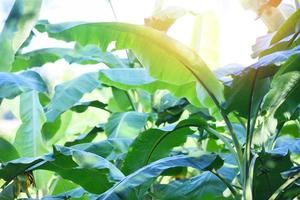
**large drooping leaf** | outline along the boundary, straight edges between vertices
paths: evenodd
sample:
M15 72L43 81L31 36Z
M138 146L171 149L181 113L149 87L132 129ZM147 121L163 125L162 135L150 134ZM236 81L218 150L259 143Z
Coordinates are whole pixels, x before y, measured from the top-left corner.
M237 111L241 116L246 117L250 114L252 115L256 112L261 101L265 93L268 91L270 82L269 78L275 74L278 69L275 65L279 65L283 63L288 60L291 56L300 54L300 48L299 46L289 50L276 52L261 58L255 63L246 68L239 72L233 73L233 80L231 84L225 88L226 101L224 105L227 111ZM249 104L252 108L249 114Z
M132 173L142 167L152 162L167 156L174 147L178 146L183 145L186 140L188 135L192 134L194 132L188 127L193 126L200 127L206 125L205 121L198 119L188 119L182 121L175 127L171 130L167 130L167 131L159 129L149 129L139 134L139 136L137 137L129 148L128 152L123 162L122 171L124 174L128 174Z
M299 68L300 60L300 55L294 55L285 63L275 75L272 81L271 85L271 89L266 96L262 104L261 108L263 115L262 119L260 121L255 138L256 142L264 142L267 138L269 136L276 133L278 123L283 122L289 120L291 116L297 108L299 104L300 100L299 92L300 86L300 66Z
M169 200L179 199L186 200L209 199L220 199L224 198L223 193L226 188L226 186L220 179L210 172L204 172L199 175L189 179L184 180L174 181L169 184L161 185L155 192L155 196L160 199Z
M232 111L236 111L241 116L246 118L253 117L255 113L256 113L258 109L262 99L267 92L268 92L269 88L270 81L268 77L264 77L263 71L262 73L261 70L249 69L249 71L246 71L242 74L234 77L231 85L225 89L225 95L227 99L225 103L225 107L228 112Z
M199 157L177 156L161 159L150 164L134 172L123 179L106 192L100 195L96 200L120 200L126 198L130 190L144 184L148 185L152 182L154 178L158 176L167 169L177 167L191 167L202 171L220 168L223 164L223 160L218 156L211 154L206 154L208 155L203 155Z
M43 109L39 101L38 94L36 91L29 91L21 95L20 102L20 116L22 121L22 125L19 128L16 134L15 142L15 146L21 156L32 157L36 157L45 154L47 151L43 142L41 131L43 123L45 122L45 117Z
M112 186L114 181L120 181L124 176L114 165L105 159L95 154L83 151L70 148L55 146L53 154L51 160L40 166L37 166L37 169L43 169L47 170L54 171L64 178L72 181L77 184L81 186L86 190L93 193L99 194L103 192Z
M47 91L47 87L45 83L42 79L39 74L33 71L28 71L18 74L14 74L10 73L0 72L0 98L6 98L11 99L24 92L30 91L31 90L35 90L39 92L45 92Z
M280 174L281 173L290 169L293 165L290 159L290 154L285 151L274 153L266 153L264 152L260 153L258 158L256 159L254 171L253 186L253 191L254 199L268 199L285 181Z
M16 149L11 143L4 139L5 138L0 137L0 152L4 152L0 154L0 161L1 163L5 162L19 158L19 154Z
M103 52L98 48L94 46L88 46L84 47L75 47L75 49L63 48L49 48L41 49L26 53L17 55L13 64L13 71L17 71L33 67L37 67L50 62L54 62L60 59L65 59L68 63L90 64L103 63L113 68L123 67L127 67L126 63L125 63L114 55L108 52Z
M0 35L0 53L1 57L0 62L0 71L11 71L11 66L14 60L14 55L29 35L37 20L39 16L39 12L42 4L42 0L29 1L23 0L16 0L10 13L8 17L5 22L4 27Z
M135 138L142 129L147 121L148 115L145 113L138 112L134 111L128 111L130 112L117 113L113 113L109 118L107 123L105 124L104 129L108 137L113 138Z
M60 114L64 112L78 102L85 93L88 93L100 86L98 79L98 73L96 72L90 72L92 73L87 73L80 76L74 79L61 84L55 87L55 91L54 96L51 101L47 106L46 109L46 113L47 121L53 122Z
M299 21L300 15L300 10L297 10L294 14L289 17L281 26L273 37L271 41L271 44L273 44L280 41L280 40L293 33L296 32L296 25Z
M124 178L124 175L111 163L105 159L95 154L75 149L57 146L54 146L54 150L53 154L48 154L42 157L38 158L22 158L5 163L0 167L0 178L8 181L15 177L16 175L21 174L27 171L42 169L56 172L65 179L70 180L75 183L81 186L86 190L93 193L99 194L105 191L111 187L115 181L119 181ZM89 184L92 182L94 184Z
M165 82L163 81L157 80L150 76L148 70L141 68L123 68L121 69L113 69L101 70L100 75L100 79L101 83L119 88L124 90L135 89L142 89L152 94L161 89L166 89L170 91L173 95L179 98L186 97L192 104L196 106L200 106L199 100L197 96L196 86L195 82L191 82L180 86L170 83Z
M21 157L23 158L21 158L4 163L0 166L0 179L2 179L6 181L10 181L18 175L23 173L28 169L36 164L44 162L50 159L50 157L44 158L43 157L35 158Z
M123 23L69 23L65 24L49 25L47 24L38 26L37 29L41 31L47 31L49 36L67 41L75 41L84 46L90 44L99 45L105 50L110 43L114 41L117 49L129 49L133 51L143 66L149 69L150 75L159 80L179 86L198 81L208 92L216 100L220 102L223 98L222 87L211 71L199 56L195 52L172 39L168 37L163 33L154 29L142 26Z

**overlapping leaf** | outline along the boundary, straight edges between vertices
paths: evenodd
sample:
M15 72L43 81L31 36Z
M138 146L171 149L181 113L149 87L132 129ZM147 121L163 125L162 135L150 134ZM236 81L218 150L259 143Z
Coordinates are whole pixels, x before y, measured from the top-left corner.
M170 157L159 160L152 163L136 171L129 175L121 181L116 184L109 190L98 197L97 200L119 200L127 197L129 190L137 187L143 184L152 182L154 178L158 176L165 170L170 168L179 167L191 167L202 171L212 169L217 169L221 167L224 161L219 157L215 155L207 154L209 155L203 155L197 158L196 157L178 156Z
M113 113L109 118L107 123L105 124L104 129L106 134L111 138L119 138L117 137L124 138L135 138L142 129L146 123L148 116L146 113L144 113L133 111L128 111L130 112L117 113Z
M143 65L149 69L150 75L159 80L179 86L190 83L191 84L197 81L204 87L211 96L219 101L223 100L222 86L220 84L213 74L199 56L194 52L168 37L164 34L156 30L142 26L122 23L92 23L88 24L78 23L68 23L70 24L44 25L39 25L37 28L41 31L47 31L50 36L59 39L67 41L75 41L82 45L94 44L99 45L105 50L112 41L116 41L116 49L131 49Z
M0 71L10 71L14 60L14 56L17 51L23 43L26 40L39 17L39 12L42 4L42 0L37 0L28 2L24 0L16 0L10 13L7 19L6 18L5 24L0 36L0 52L1 56L0 63Z
M38 73L31 71L27 71L19 74L14 74L10 73L0 72L0 98L6 98L11 99L24 92L27 92L31 90L35 90L39 92L45 92L47 91L47 87L45 83Z
M125 174L129 174L150 163L154 161L162 158L167 157L170 152L174 147L182 145L186 140L188 135L192 134L193 132L189 127L195 126L196 127L202 127L206 125L206 122L199 119L188 119L182 121L175 127L171 130L166 131L158 129L149 129L142 133L137 137L129 148L127 155L124 160L122 168L122 172Z
M78 102L85 93L88 93L100 86L98 79L98 73L96 72L90 72L92 73L87 73L80 76L70 81L64 83L60 85L56 86L54 96L51 101L47 106L46 117L47 117L47 121L53 121L62 113L73 106L74 104Z

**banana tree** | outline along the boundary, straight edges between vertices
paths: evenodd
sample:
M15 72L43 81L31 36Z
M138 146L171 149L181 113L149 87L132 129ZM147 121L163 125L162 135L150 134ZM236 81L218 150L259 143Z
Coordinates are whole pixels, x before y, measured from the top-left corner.
M293 37L288 47L277 51L271 46L265 54L255 63L245 68L234 70L220 68L215 74L194 50L169 37L166 33L147 26L115 22L85 23L79 22L56 24L40 21L34 27L35 31L46 32L50 38L76 43L74 49L56 48L41 49L26 53L16 50L10 65L5 67L0 74L0 99L14 99L20 95L20 118L22 123L17 132L14 141L0 140L0 150L8 152L0 155L0 177L2 181L1 199L12 199L24 197L23 193L27 193L27 199L58 199L179 199L273 199L292 199L300 195L299 178L299 124L300 48L297 42L296 19L295 14L284 23L273 38L273 45L279 44L284 37ZM44 74L38 73L37 66L42 70L44 64L58 60L63 59L70 63L77 63L81 65L103 63L108 67L82 74L55 86L53 91ZM127 57L121 59L116 52L125 50Z

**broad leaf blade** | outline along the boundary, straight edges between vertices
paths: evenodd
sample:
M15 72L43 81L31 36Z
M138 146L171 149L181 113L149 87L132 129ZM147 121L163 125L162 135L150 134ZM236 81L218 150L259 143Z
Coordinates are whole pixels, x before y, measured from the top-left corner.
M32 157L36 157L42 155L47 152L47 151L43 142L41 132L42 126L45 121L45 117L43 109L39 101L38 95L36 91L31 91L21 95L20 102L20 113L22 124L19 128L16 134L15 145L17 149L21 156Z
M71 63L88 64L103 63L107 65L112 68L118 68L127 67L126 63L125 63L120 59L111 53L107 52L103 52L98 48L94 46L87 46L85 47L76 47L75 49L63 48L49 48L41 49L26 53L17 55L13 64L13 71L17 71L34 67L38 67L50 62L54 62L60 59L64 59L68 62Z
M54 96L51 101L47 106L46 116L48 121L52 122L53 121L62 113L73 106L74 104L78 102L85 93L89 93L101 85L99 84L98 79L98 73L94 72L90 73L87 73L80 76L70 81L63 83L60 85L56 86Z
M19 74L14 74L10 73L0 72L0 98L6 98L11 99L19 95L24 92L27 92L31 90L35 90L39 92L45 92L47 91L47 87L45 83L38 73L31 71L27 71Z
M0 161L1 163L5 162L19 158L19 154L16 149L11 143L4 139L5 138L0 137L0 152L4 152L6 153L1 153L0 157Z
M42 4L42 0L29 1L21 0L16 0L10 13L6 21L2 32L0 36L0 54L2 57L0 61L0 71L11 71L11 66L14 60L14 55L29 35L36 22L38 19L40 9Z
M128 111L130 112L116 113L112 114L109 118L107 123L105 124L104 129L106 134L111 138L135 138L142 129L144 126L147 120L148 116L146 113L137 112L133 111Z
M296 25L299 20L300 16L300 10L297 10L294 14L289 17L281 26L273 37L271 41L271 44L273 44L280 41L282 39L291 34L295 32Z
M126 177L121 181L116 184L110 189L106 192L98 197L97 200L120 200L120 196L125 197L129 194L127 193L129 189L135 188L143 184L148 184L153 181L153 179L161 174L165 170L170 168L179 167L191 167L202 171L215 168L217 169L222 166L223 160L219 157L215 155L203 155L197 158L193 157L181 156L177 156L165 158L152 163L134 172Z
M92 44L99 45L105 50L112 41L116 41L116 49L131 49L135 54L139 60L145 67L149 69L151 76L160 80L177 85L182 85L198 81L207 90L210 95L215 97L219 102L223 100L222 86L200 57L195 52L190 49L185 47L176 41L168 37L164 34L156 30L147 27L123 23L111 23L94 23L86 24L78 23L68 24L46 25L38 27L37 28L42 31L47 31L50 36L59 39L67 41L76 41L82 45Z
M128 174L132 173L142 167L154 161L168 156L168 155L173 148L177 146L183 145L186 140L188 135L192 134L194 132L188 127L193 126L199 127L204 126L207 124L203 121L194 119L195 120L191 120L187 119L182 121L172 130L166 131L158 129L149 129L142 133L137 137L129 148L129 150L125 158L123 163L122 170L124 174Z
M201 105L197 96L196 83L192 82L182 85L179 88L177 85L154 79L155 78L151 77L146 69L136 68L126 68L124 69L115 69L101 70L100 75L100 79L101 83L119 88L123 90L136 89L142 89L152 94L153 94L158 90L162 89L166 89L170 91L173 95L179 98L186 97L193 105L197 106Z

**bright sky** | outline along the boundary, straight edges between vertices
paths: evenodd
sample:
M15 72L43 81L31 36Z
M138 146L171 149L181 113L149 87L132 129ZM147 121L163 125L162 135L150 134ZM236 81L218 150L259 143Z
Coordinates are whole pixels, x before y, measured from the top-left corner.
M218 57L218 61L213 63L214 67L222 66L233 63L237 63L245 65L250 65L253 61L250 56L251 54L251 46L255 43L255 39L259 36L266 34L267 30L264 24L259 20L255 20L256 16L252 11L245 10L241 7L240 0L165 0L164 8L172 7L176 6L199 13L209 13L213 15L213 20L207 22L200 32L210 36L211 38L199 41L202 46L199 53L205 57L210 50L215 51L217 48ZM40 16L41 19L48 19L51 23L55 23L69 21L89 21L93 22L102 21L114 21L115 19L107 0L44 0L43 7ZM118 21L128 22L132 23L143 24L145 17L151 16L155 4L155 0L111 0L117 16ZM179 40L187 45L191 45L191 39L195 17L188 15L180 18L170 30L168 34L178 40ZM45 35L40 35L34 42L32 49L43 47L55 46L61 44L47 39ZM0 7L0 28L3 23L14 0L1 0Z

